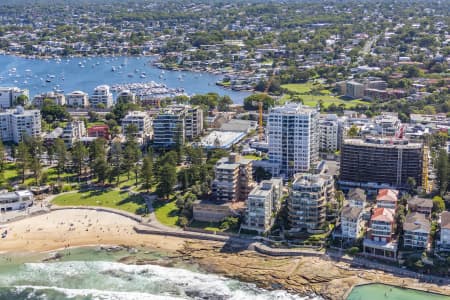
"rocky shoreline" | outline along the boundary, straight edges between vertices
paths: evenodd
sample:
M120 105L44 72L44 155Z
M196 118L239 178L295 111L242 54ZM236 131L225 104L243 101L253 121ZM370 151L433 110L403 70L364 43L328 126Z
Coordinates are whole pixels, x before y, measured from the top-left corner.
M254 283L264 289L284 289L290 292L305 295L317 294L326 299L338 300L345 299L350 290L357 285L372 283L381 283L450 295L450 287L424 283L408 277L398 277L381 271L361 269L342 262L338 262L317 257L276 257L268 256L244 249L240 250L235 248L231 249L221 243L211 243L186 241L183 249L177 251L179 255L173 255L172 259L180 260L185 262L198 264L200 268L208 272L216 273L242 281Z

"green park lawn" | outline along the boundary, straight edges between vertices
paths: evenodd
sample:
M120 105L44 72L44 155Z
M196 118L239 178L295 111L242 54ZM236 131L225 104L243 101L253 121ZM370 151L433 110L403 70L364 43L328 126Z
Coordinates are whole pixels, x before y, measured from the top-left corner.
M221 223L211 222L206 222L194 221L189 224L189 227L198 228L205 230L215 232L217 232L224 231L219 228L220 224Z
M53 204L61 206L98 206L117 209L136 214L143 214L146 210L145 200L140 195L130 195L128 192L115 190L107 190L105 191L93 191L69 193L58 196L52 201Z
M258 156L250 154L248 155L244 155L243 158L254 160L261 160L262 158Z
M324 107L328 107L332 104L339 106L340 104L344 104L346 109L352 108L359 104L370 105L370 103L359 99L351 100L346 100L330 95L310 95L306 94L304 95L297 95L302 99L304 104L308 106L314 107L318 105L319 101L322 100ZM283 104L290 100L290 96L286 94L279 100L279 104Z
M281 85L281 87L288 90L299 94L303 94L310 93L313 86L313 83L311 82L307 82L305 83L287 84Z
M367 105L371 103L359 99L353 100L345 100L339 97L332 96L330 90L324 89L320 90L320 95L315 95L311 94L312 89L314 86L313 82L309 81L309 82L297 84L287 84L280 86L292 92L302 99L304 104L309 106L316 107L320 100L323 100L323 104L326 108L332 104L338 106L342 104L345 105L345 108L348 109L352 108L359 104ZM280 104L284 104L286 102L290 100L290 95L285 94L279 101Z
M176 205L174 201L166 201L158 200L160 201L155 201L153 204L155 215L158 221L163 224L168 226L172 226L172 227L176 226L177 222L179 218L178 212L179 210Z

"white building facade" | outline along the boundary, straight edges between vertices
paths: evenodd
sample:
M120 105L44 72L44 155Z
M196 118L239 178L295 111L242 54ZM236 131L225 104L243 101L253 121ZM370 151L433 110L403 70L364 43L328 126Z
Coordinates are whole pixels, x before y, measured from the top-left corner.
M2 109L14 107L16 105L16 101L19 96L23 95L29 98L29 91L26 89L21 89L17 87L0 87L0 108L4 108Z
M272 108L269 113L267 127L268 131L269 159L272 175L276 176L283 175L287 177L291 177L298 172L308 171L319 159L319 152L318 111L314 108L308 107L298 104L290 103L283 106Z
M151 132L152 122L151 118L149 116L146 112L138 111L131 111L122 119L122 123L123 133L126 134L128 126L133 125L135 125L137 129L137 133L140 137L149 136Z
M273 224L273 217L280 207L279 204L282 193L282 180L275 178L273 179L263 181L251 191L246 202L247 206L245 222L242 226L243 229L252 230L262 233L267 232Z
M12 141L18 143L22 140L24 136L37 137L41 136L41 115L39 110L25 110L23 107L19 106L15 109L10 109L0 113L0 133L2 141Z
M327 116L319 120L319 147L320 151L327 152L334 152L338 150L339 140L339 136L338 134L339 130L339 126L338 119L336 115L327 115Z
M84 92L80 91L74 91L71 93L66 95L66 102L68 106L75 107L88 107L89 105L88 94Z
M103 105L107 108L111 107L113 104L113 96L108 85L100 85L95 88L93 94L90 96L89 101L90 105L94 107L98 107L99 105Z

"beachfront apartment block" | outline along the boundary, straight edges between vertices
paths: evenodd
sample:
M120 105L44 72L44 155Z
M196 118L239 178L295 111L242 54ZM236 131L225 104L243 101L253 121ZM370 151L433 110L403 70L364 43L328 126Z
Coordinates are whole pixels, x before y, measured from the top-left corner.
M423 147L422 143L414 143L404 139L373 137L368 137L364 139L345 139L342 144L341 153L339 184L343 190L357 187L372 191L376 191L381 188L386 188L409 189L408 182L408 178L414 178L417 183L422 183L422 175Z
M288 199L288 218L293 232L305 230L311 233L322 230L326 222L327 204L334 199L334 181L332 176L324 174L299 173L295 175Z
M33 98L33 102L34 106L38 107L42 107L44 105L44 101L50 101L54 104L60 106L62 106L66 104L66 99L64 94L53 92L48 92L46 93L42 93L38 95L37 95Z
M32 205L34 200L34 197L31 191L25 190L22 190L13 192L0 191L0 211L2 212L14 210L24 209Z
M450 213L449 211L445 211L441 213L440 218L440 239L437 244L440 251L443 251L450 252Z
M28 100L29 96L29 91L26 89L21 89L17 87L0 87L0 108L5 109L13 107L17 105L18 105L17 100L17 98L23 95L27 97Z
M424 249L428 248L428 245L431 227L431 221L423 214L415 212L408 214L404 222L403 227L404 235L403 233L404 247L418 249Z
M295 173L308 171L319 161L319 150L318 113L317 109L293 103L290 103L283 106L272 108L269 112L268 118L267 131L269 150L269 168L272 175L277 176L281 175L287 178L292 177Z
M216 164L214 169L215 171L215 179L213 180L212 187L213 194L217 202L228 202L245 201L247 198L254 185L252 173L252 160L243 158L237 153L231 153L229 157L221 158Z
M203 132L203 111L199 107L184 105L171 105L161 110L159 114L155 118L153 122L153 130L154 134L153 139L153 145L157 148L172 148L179 144L183 145L186 140L192 141Z
M66 102L67 106L74 107L80 107L84 108L89 106L89 98L87 93L80 91L74 91L66 95Z
M10 109L0 112L0 133L2 141L6 142L11 141L15 143L19 143L23 138L24 136L37 137L41 137L41 115L39 110L26 110L21 106L17 106L16 109Z
M369 227L367 231L367 236L363 242L363 251L366 256L372 256L390 260L396 260L398 245L393 235L394 231L395 215L395 211L390 208L379 207L373 209Z
M362 228L362 220L363 208L359 207L354 207L347 205L342 209L341 214L341 237L344 238L353 240L358 238L360 232Z
M245 220L241 227L242 229L253 230L259 233L267 232L273 226L274 216L280 207L280 200L281 200L283 184L282 179L278 178L273 178L270 180L264 180L250 192L246 201L246 209Z
M137 137L141 138L150 137L152 129L152 120L147 112L139 111L130 111L121 121L123 132L126 136L128 127L132 125L136 126L137 131L136 133Z
M110 87L107 85L100 85L95 88L92 95L89 98L89 104L94 107L104 106L105 108L109 108L113 106L113 96L111 92Z

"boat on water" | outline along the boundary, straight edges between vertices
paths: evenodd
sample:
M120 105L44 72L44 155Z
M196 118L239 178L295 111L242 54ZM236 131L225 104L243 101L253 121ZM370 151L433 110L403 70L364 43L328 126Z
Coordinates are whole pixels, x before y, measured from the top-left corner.
M114 66L112 66L111 71L114 72L116 71L116 67Z
M130 78L134 77L135 76L131 73L130 72L127 76Z

